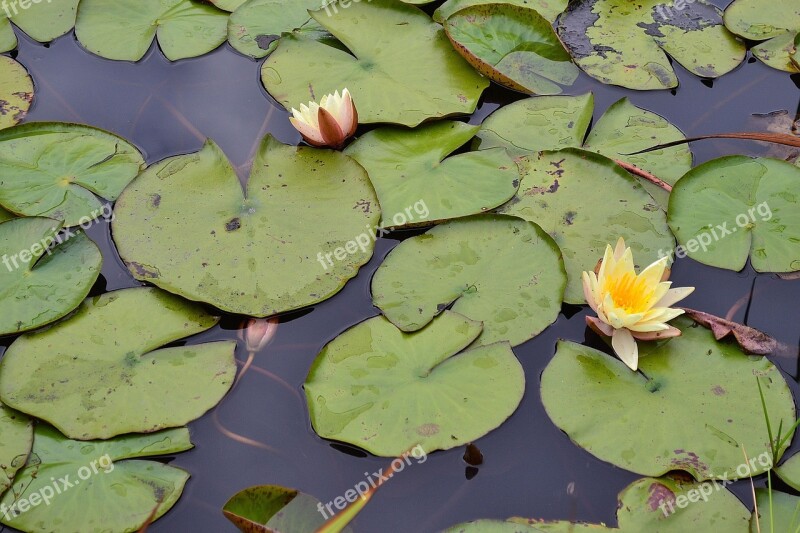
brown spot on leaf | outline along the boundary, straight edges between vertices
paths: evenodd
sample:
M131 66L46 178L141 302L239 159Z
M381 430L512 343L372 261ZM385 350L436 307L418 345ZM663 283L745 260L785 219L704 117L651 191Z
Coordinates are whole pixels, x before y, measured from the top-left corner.
M437 434L440 430L439 425L431 423L427 423L420 426L415 430L419 435L426 436L431 436Z

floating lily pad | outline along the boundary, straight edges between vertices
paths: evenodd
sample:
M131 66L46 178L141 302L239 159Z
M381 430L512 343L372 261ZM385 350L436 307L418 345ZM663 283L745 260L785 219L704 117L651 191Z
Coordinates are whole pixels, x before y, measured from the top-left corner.
M759 272L791 272L800 270L800 196L797 186L800 181L800 168L778 159L731 156L713 160L695 168L678 181L670 197L668 215L669 225L688 256L704 264L738 271L744 268L749 256L753 268Z
M566 9L569 0L509 0L503 3L535 9L542 16L551 23L555 21L558 15ZM437 22L442 23L453 14L462 9L476 5L481 5L495 3L494 0L447 0L433 13L433 19Z
M346 153L360 163L367 171L376 190L383 214L382 227L403 226L392 218L421 202L430 213L422 220L421 213L410 212L415 218L408 223L419 225L485 212L509 200L516 192L520 178L518 167L503 148L463 154L444 159L473 137L480 127L457 122L440 121L411 130L394 127L374 130L362 136L347 149Z
M80 305L91 289L100 274L103 259L99 248L83 233L70 233L57 236L62 226L60 221L39 217L24 217L11 220L0 224L0 302L3 312L0 318L0 335L14 334L38 328L63 317Z
M32 102L34 93L33 83L25 68L10 57L0 56L0 129L7 128L16 124L25 118Z
M445 30L454 47L482 74L505 87L532 94L545 95L562 93L561 86L570 85L578 78L579 70L572 62L570 56L555 33L550 22L533 9L516 5L495 3L470 6L460 10L450 16L444 23Z
M612 161L601 155L576 149L570 148L555 152L543 152L520 161L523 177L518 195L498 211L536 223L552 237L561 249L568 278L564 301L573 304L585 304L581 278L581 272L594 270L607 245L622 237L632 249L638 268L642 269L672 250L675 243L667 225L666 216L637 180ZM587 191L592 191L592 202L586 202Z
M65 221L65 226L74 226L98 218L105 210L97 196L113 201L145 165L143 158L135 147L123 139L99 129L74 124L42 122L26 124L0 131L0 204L13 213L26 216L42 216Z
M11 24L4 12L0 14L0 53L11 51L17 46L17 39Z
M653 0L634 2L627 0L575 0L558 19L558 33L573 58L586 73L602 82L639 90L668 89L677 87L678 79L670 63L669 56L695 75L707 78L716 78L736 68L746 56L745 45L724 27L720 10L705 0L696 0L692 2Z
M347 87L353 96L361 123L389 122L413 127L426 120L474 112L480 95L489 83L469 66L451 46L442 28L416 7L391 0L373 0L356 3L329 16L323 9L311 13L312 17L346 46L351 53L300 35L284 36L263 66L262 78L268 92L287 109Z
M233 12L248 1L246 0L209 0L209 2L213 4L220 9L225 10L223 11Z
M154 288L137 288L118 291L87 299L73 316L44 331L23 335L10 346L0 364L0 399L8 406L50 422L69 437L84 440L110 437L133 432L150 432L183 425L199 417L218 403L231 386L236 372L233 354L235 342L221 342L157 349L161 346L209 329L217 323L218 318L208 315L201 307Z
M283 145L267 135L256 157L246 196L232 166L217 145L209 141L200 152L168 159L145 170L123 193L116 205L113 235L121 256L134 276L192 300L207 302L227 312L263 317L315 304L335 295L373 254L375 228L381 214L373 189L363 168L350 158L336 151Z
M769 66L776 69L792 73L800 73L800 64L798 64L798 40L800 40L800 33L786 33L757 45L753 46L751 50L754 56Z
M800 37L800 5L794 0L776 0L768 2L757 0L736 0L726 10L724 16L725 25L732 32L746 39L757 41L767 41L752 48L754 55L768 65L774 68L794 73L800 72L800 62L793 58L797 53L797 41Z
M624 161L647 171L672 185L692 168L692 154L687 144L636 155L627 155L656 145L686 139L681 131L661 116L633 105L626 97L611 105L594 127L584 145L584 140L591 121L594 105L593 95L588 93L580 96L559 96L537 97L519 101L500 108L485 120L477 136L479 148L505 147L512 156L532 155L539 151L574 147L596 152L612 159ZM645 180L639 180L646 190L666 209L669 194L660 187Z
M773 428L790 428L795 419L795 408L791 392L779 371L765 358L747 357L736 344L716 342L711 332L691 323L690 319L680 318L673 322L684 334L668 341L640 342L639 373L633 372L619 360L599 351L567 341L559 342L556 355L542 375L541 395L547 414L575 443L602 460L643 475L660 475L672 470L685 470L699 480L716 478L735 479L759 474L769 469L756 461L752 470L736 470L743 462L742 445L750 454L769 449L769 440L756 379L760 379Z
M215 49L226 40L229 14L209 4L195 0L81 0L76 26L76 37L88 51L105 58L115 60L138 61L143 57L156 37L163 53L171 61L203 55Z
M17 472L25 465L33 443L33 421L26 416L7 407L0 403L0 497L9 488Z
M773 470L783 481L796 490L800 490L800 454L795 454L778 467Z
M23 1L12 2L8 0L11 21L28 35L35 40L43 43L51 41L69 32L75 25L77 11L79 0L32 0L25 3L27 7L23 8Z
M484 323L484 331L475 343L481 345L506 340L516 346L534 337L555 321L560 311L566 279L561 253L553 240L537 225L518 218L500 215L480 215L452 221L434 228L422 235L405 240L392 251L377 271L372 282L373 302L391 322L404 331L418 331L447 307L467 317Z
M447 310L420 331L410 335L399 330L383 317L372 318L341 334L323 349L312 366L304 386L313 427L320 436L356 445L376 455L397 457L418 445L427 453L453 448L474 441L502 424L517 408L524 393L525 384L524 371L506 341L462 351L480 336L483 325Z
M282 0L248 0L234 11L228 23L228 40L235 49L244 54L256 58L264 57L274 50L282 33L288 32L298 29L302 32L320 32L324 30L316 21L312 21L308 10L319 9L321 4L321 0L297 0L289 2ZM333 3L328 12L333 13L336 8Z
M0 207L0 222L4 222L16 218L15 215Z
M765 488L755 489L758 513L754 512L751 519L750 528L750 533L767 532L796 532L800 524L800 497L773 490L771 496L769 490Z
M89 442L69 440L47 424L37 424L34 446L30 459L0 503L4 509L11 509L6 517L0 513L0 521L7 526L27 532L54 531L68 533L137 532L157 507L154 518L158 519L173 507L180 497L189 475L186 471L154 461L140 460L136 458L178 453L192 448L188 430L184 428L164 431L148 435L127 435L110 440Z

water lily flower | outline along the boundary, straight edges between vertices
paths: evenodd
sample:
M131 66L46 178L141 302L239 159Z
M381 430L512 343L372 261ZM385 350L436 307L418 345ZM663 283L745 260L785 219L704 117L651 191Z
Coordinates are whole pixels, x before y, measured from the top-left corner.
M256 352L262 349L274 336L277 331L278 323L278 319L274 317L269 319L249 319L240 332L240 336L245 342L249 352Z
M338 90L334 93L323 96L319 104L315 102L309 102L308 106L301 104L299 110L292 108L291 123L301 134L306 142L313 146L339 149L343 147L346 140L355 133L358 123L358 114L349 91L345 88L340 96Z
M638 348L636 340L653 340L679 336L682 332L666 323L685 312L681 309L674 309L669 307L685 298L694 291L694 287L670 288L672 283L666 280L669 274L667 268L668 257L661 258L643 270L640 274L636 275L631 249L626 247L624 240L620 238L614 250L608 244L603 259L596 272L583 272L582 277L584 293L587 303L597 313L597 317L587 317L587 324L598 333L612 338L612 347L619 358L634 371L638 368Z

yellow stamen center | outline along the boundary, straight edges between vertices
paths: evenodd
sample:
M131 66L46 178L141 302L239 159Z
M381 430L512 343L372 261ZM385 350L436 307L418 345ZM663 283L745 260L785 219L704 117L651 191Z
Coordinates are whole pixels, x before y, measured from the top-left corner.
M622 308L629 313L635 313L647 311L645 307L655 291L633 273L626 273L615 279L608 279L606 282L605 292L610 294L616 306Z

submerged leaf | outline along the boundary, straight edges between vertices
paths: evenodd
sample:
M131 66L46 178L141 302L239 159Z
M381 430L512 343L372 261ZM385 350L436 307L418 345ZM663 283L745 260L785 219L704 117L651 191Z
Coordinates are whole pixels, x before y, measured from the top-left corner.
M732 335L743 350L749 353L760 355L767 355L771 353L776 349L778 345L776 340L765 333L753 328L724 319L710 314L695 310L684 308L685 314L699 324L711 330L718 341L730 335Z
M10 57L0 56L0 129L7 128L16 124L25 118L33 100L34 92L34 86L30 76L23 66Z

